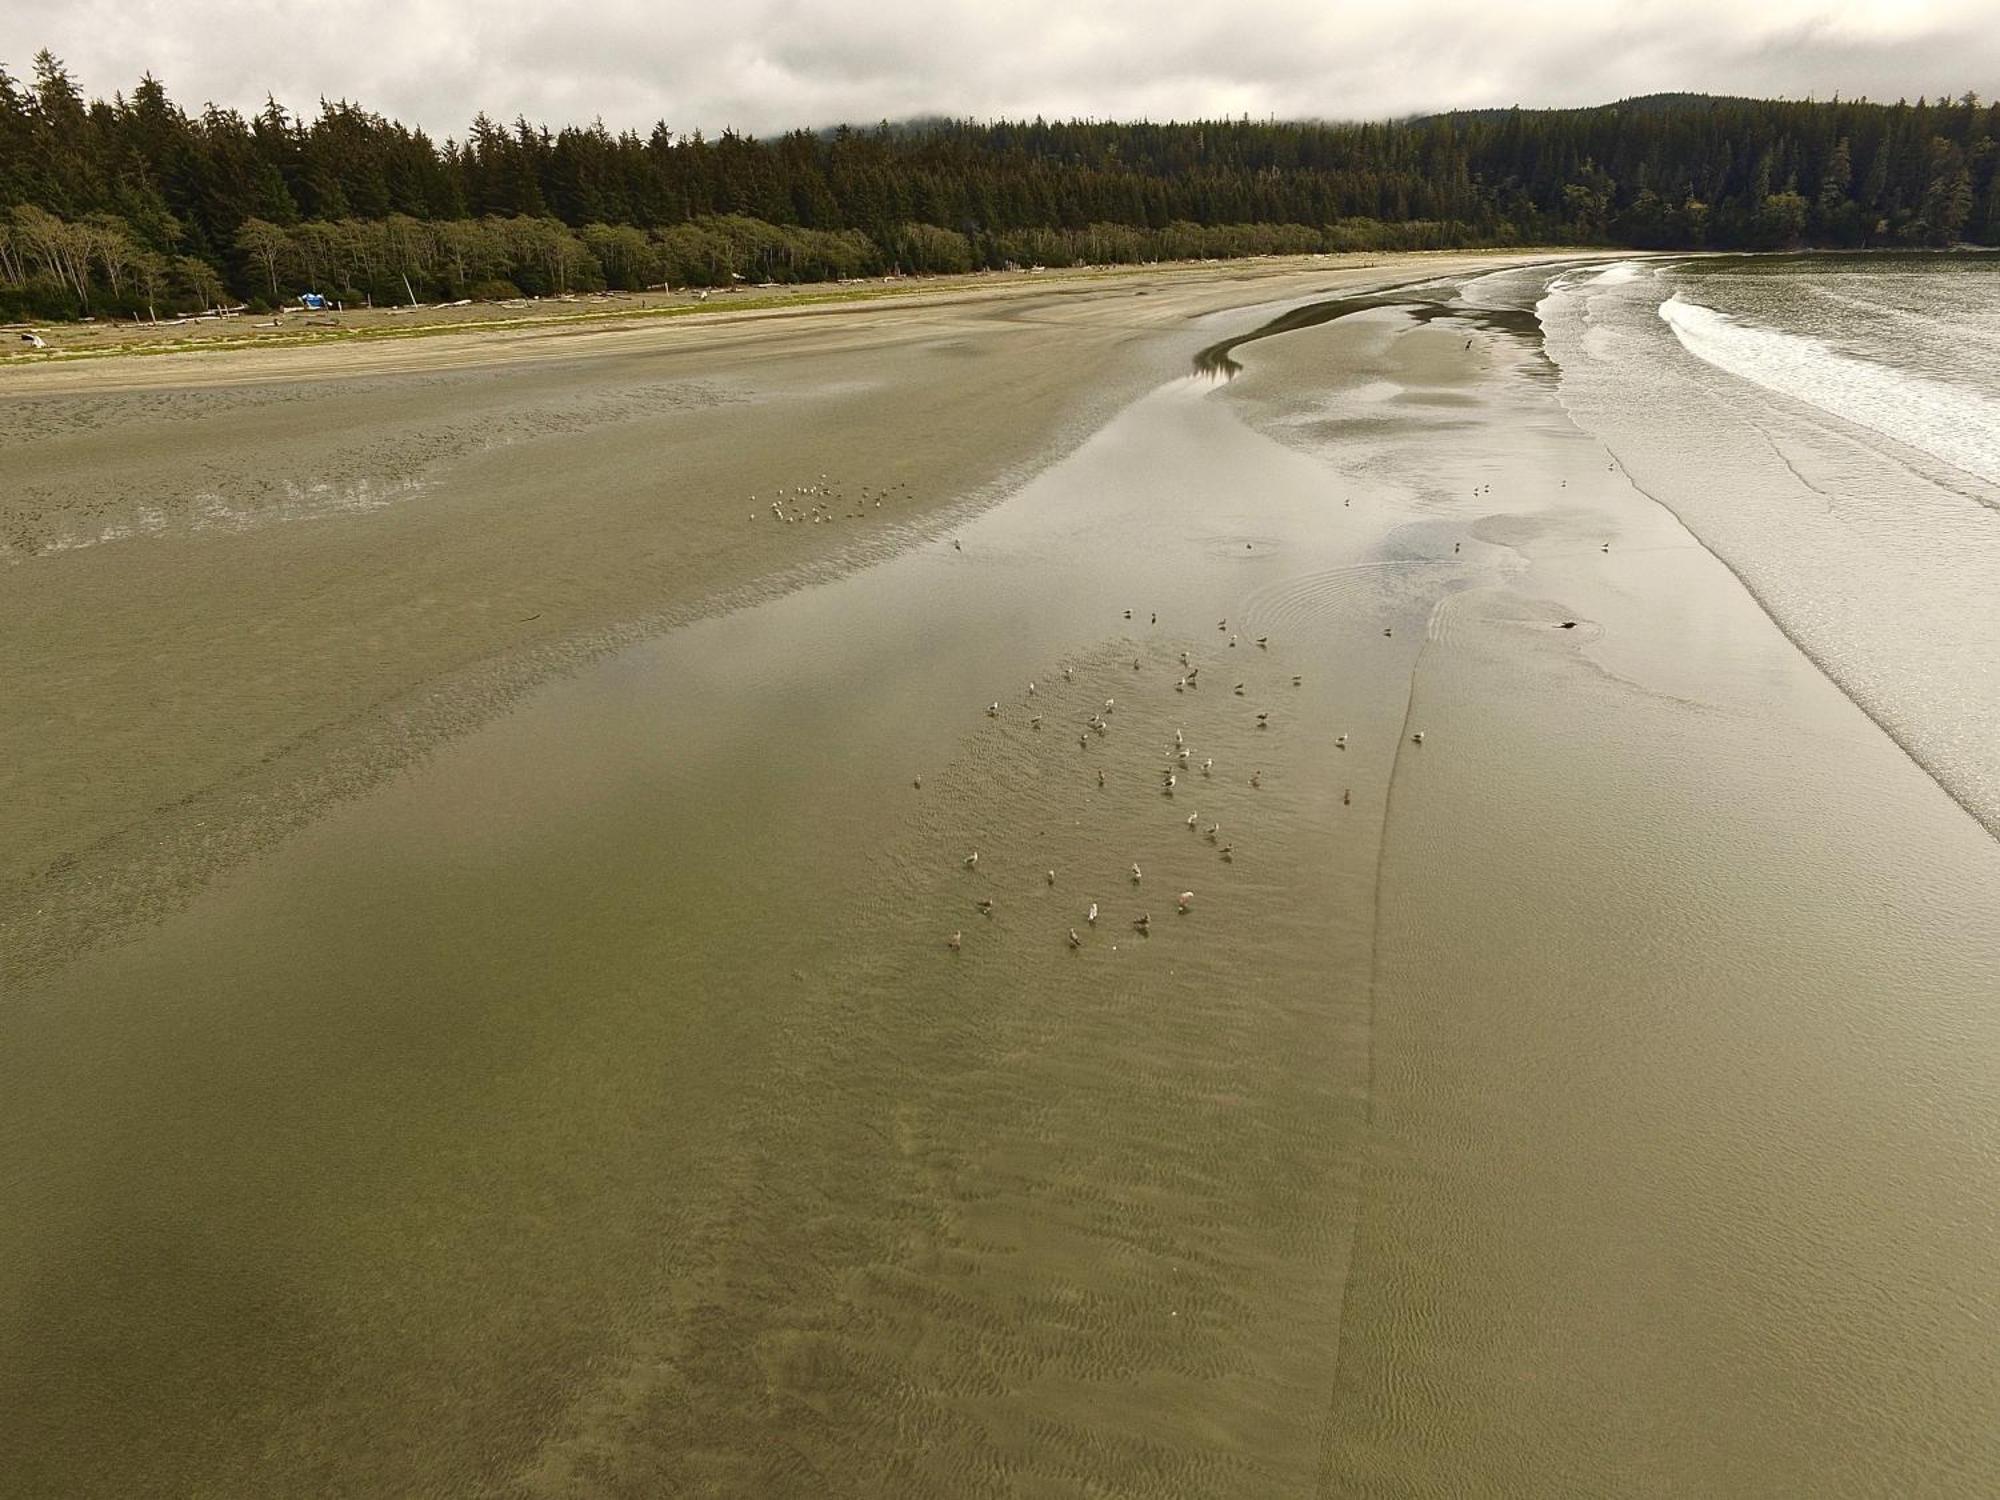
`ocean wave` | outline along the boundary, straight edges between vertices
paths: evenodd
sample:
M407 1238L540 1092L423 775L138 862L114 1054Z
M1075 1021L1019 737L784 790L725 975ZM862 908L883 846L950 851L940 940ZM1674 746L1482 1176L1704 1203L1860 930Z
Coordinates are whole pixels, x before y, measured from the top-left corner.
M2000 484L2000 405L1971 391L1843 354L1816 338L1757 327L1676 293L1657 309L1686 351L1715 368L1884 436L1988 482Z

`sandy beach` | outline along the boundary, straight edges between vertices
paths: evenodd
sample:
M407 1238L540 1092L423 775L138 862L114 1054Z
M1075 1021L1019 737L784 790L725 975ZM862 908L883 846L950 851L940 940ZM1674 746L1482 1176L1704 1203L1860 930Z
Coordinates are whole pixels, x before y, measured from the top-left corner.
M1990 1312L2000 1133L1985 1063L2000 1052L2000 845L1778 628L1726 566L1565 407L1519 256L1174 268L1082 284L607 327L80 364L0 375L3 788L0 1171L19 1209L0 1223L0 1466L32 1492L813 1496L1985 1493L2000 1484Z

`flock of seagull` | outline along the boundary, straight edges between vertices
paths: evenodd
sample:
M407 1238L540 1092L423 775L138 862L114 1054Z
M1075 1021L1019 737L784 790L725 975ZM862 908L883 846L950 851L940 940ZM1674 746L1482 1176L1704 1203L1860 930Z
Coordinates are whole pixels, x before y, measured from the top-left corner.
M827 474L821 472L816 482L779 487L766 508L773 519L783 524L831 524L843 519L865 519L870 509L880 510L885 502L909 498L910 484L900 483L878 490L864 484L859 487L859 500L851 502L838 482L829 482ZM766 514L766 510L752 509L748 517L753 522ZM759 503L760 495L753 493L748 496L753 505ZM858 505L857 510L846 509L850 503Z
M1160 773L1161 795L1171 800L1182 789L1184 776L1197 774L1203 779L1213 779L1215 759L1204 756L1197 770L1184 728L1176 728ZM1077 736L1079 748L1087 753L1096 737L1108 736L1118 703L1109 696L1083 720ZM1199 812L1192 812L1183 820L1188 830L1200 834L1226 864L1234 861L1234 845L1222 841L1219 822L1204 823ZM1174 688L1177 693L1199 691L1201 667L1194 663L1191 651L1179 652L1180 672ZM1194 910L1195 892L1183 889L1174 898L1176 912L1184 916ZM1150 936L1152 917L1143 909L1130 922L1133 931ZM1091 900L1082 920L1086 930L1096 928L1100 917L1099 903ZM1040 695L1037 682L1028 681L1022 706L1035 709ZM1129 880L1135 891L1142 887L1146 876L1136 860L1129 868ZM944 944L953 954L963 950L963 929L952 931ZM976 849L963 857L962 868L968 872L978 872L981 856ZM1076 927L1068 928L1066 942L1070 949L1080 949L1086 940ZM993 899L981 897L973 903L981 915L990 918L996 909ZM1269 730L1273 713L1264 709L1255 713L1255 730ZM986 718L999 720L1004 713L1000 700L991 700L984 708ZM1229 635L1228 647L1235 648L1240 636L1230 633L1227 617L1217 622L1218 632ZM1246 782L1253 789L1261 788L1264 774L1260 768L1252 770ZM1042 712L1029 712L1028 724L1038 732L1045 721ZM1232 690L1234 696L1245 696L1248 681L1237 681ZM1048 868L1044 877L1049 888L1057 885L1057 871ZM1259 636L1253 641L1258 650L1270 650L1269 637ZM1096 786L1107 786L1107 773L1101 767L1096 770ZM1334 748L1344 751L1348 745L1348 735L1339 735ZM1290 674L1291 686L1303 685L1303 674ZM1351 788L1343 790L1342 805L1351 805ZM1062 668L1063 680L1073 681L1073 668ZM1421 731L1411 734L1412 743L1423 744L1424 737ZM921 791L924 779L918 774L912 784ZM1132 670L1142 670L1142 660L1134 657ZM1133 620L1133 611L1127 609L1123 618ZM1155 611L1150 620L1157 626L1158 616Z

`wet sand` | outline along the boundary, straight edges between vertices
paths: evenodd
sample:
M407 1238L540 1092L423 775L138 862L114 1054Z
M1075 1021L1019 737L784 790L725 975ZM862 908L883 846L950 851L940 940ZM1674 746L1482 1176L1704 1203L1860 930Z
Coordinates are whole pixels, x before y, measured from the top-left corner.
M884 522L842 562L811 551L840 525L705 530L785 563L724 614L652 614L533 659L574 670L481 700L365 794L334 800L122 942L89 945L12 989L0 1069L0 1171L21 1208L0 1231L0 1465L40 1492L904 1495L1984 1492L1996 1473L1986 1271L1996 1236L1989 999L2000 979L1998 847L1793 651L1726 573L1569 421L1518 318L1385 307L1236 346L1237 380L1176 379L1103 416L1038 390L1073 451L1014 486L994 452L951 508ZM674 575L628 446L593 431L484 460L476 473L508 506L445 483L451 559L618 607ZM1150 329L1103 310L998 308L966 340L1093 351L1137 391L1264 316L1188 307ZM883 422L919 455L951 448L912 408L948 359L923 335L873 364L917 372L837 410ZM224 546L344 529L412 542L417 504L220 536ZM714 419L837 441L762 390ZM603 460L625 479L570 500L548 476ZM931 422L1012 385L956 377ZM563 529L602 513L612 529L562 554ZM763 379L832 377L807 351ZM377 551L392 586L425 554ZM117 556L133 540L15 565Z
M876 560L997 498L1179 364L1191 317L1222 308L1483 260L1409 256L1185 268L1045 287L1021 283L872 305L318 348L97 361L0 373L0 570L1 698L0 981L42 968L129 924L173 909L209 877L509 704L529 684L660 629ZM782 526L767 509L777 492L824 484L832 520Z

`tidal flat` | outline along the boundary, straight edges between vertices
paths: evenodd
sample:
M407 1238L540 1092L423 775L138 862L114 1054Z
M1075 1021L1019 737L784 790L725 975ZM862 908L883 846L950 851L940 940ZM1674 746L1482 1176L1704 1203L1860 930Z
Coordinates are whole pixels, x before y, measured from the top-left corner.
M8 376L4 526L5 1002L0 1022L0 1468L28 1492L816 1496L1984 1493L2000 1482L1990 1264L1999 1235L1999 845L1778 628L1727 567L1568 405L1533 308L1559 266L1492 256L1198 271L911 308L832 309L479 348L430 339L359 368L97 362L49 388Z

